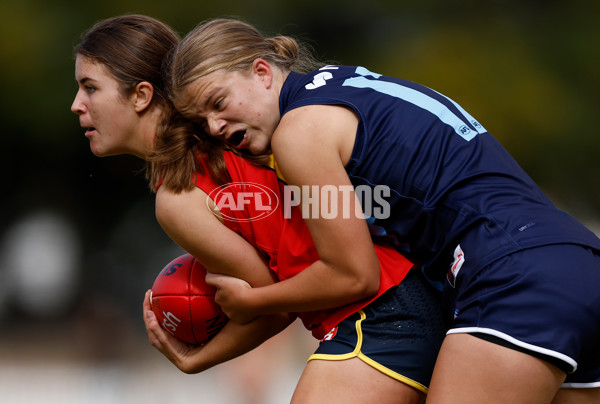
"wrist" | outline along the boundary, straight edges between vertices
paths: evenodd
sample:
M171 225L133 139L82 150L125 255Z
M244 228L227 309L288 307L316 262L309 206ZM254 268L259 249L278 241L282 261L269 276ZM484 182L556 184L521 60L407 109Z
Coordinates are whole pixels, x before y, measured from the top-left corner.
M267 312L266 308L264 304L264 300L263 296L265 287L259 287L257 288L249 288L246 293L245 299L244 299L247 312L252 314L254 318L271 313Z

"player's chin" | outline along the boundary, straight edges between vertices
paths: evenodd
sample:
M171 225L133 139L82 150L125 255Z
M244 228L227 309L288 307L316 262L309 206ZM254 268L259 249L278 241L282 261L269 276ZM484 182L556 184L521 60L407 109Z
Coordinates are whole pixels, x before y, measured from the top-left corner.
M258 156L261 155L269 154L270 152L270 144L262 144L258 142L253 142L248 144L246 149L247 153Z
M104 157L108 155L101 150L101 149L93 147L93 145L90 145L90 149L92 153L93 154L97 157Z
M90 141L90 149L93 154L98 157L103 157L121 155L127 152L119 148L107 146L107 145L96 142Z
M90 149L92 153L93 154L98 157L104 157L110 155L110 154L104 146L94 138L90 138Z

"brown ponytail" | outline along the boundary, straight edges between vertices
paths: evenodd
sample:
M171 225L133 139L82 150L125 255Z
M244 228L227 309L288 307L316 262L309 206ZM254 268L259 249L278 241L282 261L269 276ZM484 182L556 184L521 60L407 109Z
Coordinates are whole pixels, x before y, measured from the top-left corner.
M173 108L164 117L162 125L158 128L155 149L147 158L146 176L152 191L156 192L160 185L176 193L193 189L195 185L194 180L197 173L206 174L204 167L197 159L205 159L209 169L208 173L217 184L221 185L231 181L223 157L223 144L203 134L200 128L195 124L185 118Z

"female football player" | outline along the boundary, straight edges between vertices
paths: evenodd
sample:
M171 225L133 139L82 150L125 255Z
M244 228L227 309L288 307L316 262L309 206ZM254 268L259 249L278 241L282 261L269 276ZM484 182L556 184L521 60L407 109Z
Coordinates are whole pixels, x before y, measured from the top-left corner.
M338 196L326 201L341 213L361 195L347 194L348 185L360 189L388 189L389 210L369 218L371 229L392 238L400 250L422 265L426 274L444 290L446 312L451 326L445 339L435 368L428 403L499 403L600 402L600 240L574 218L556 208L489 132L457 103L432 89L404 80L378 74L360 66L325 65L308 73L294 71L294 65L300 61L297 42L286 36L267 38L252 26L236 20L216 19L201 24L181 41L169 62L170 95L180 113L202 125L210 135L245 153L260 155L271 151L285 180L296 189L318 191L301 195L300 206L320 259L289 281L252 289L233 278L221 277L212 281L220 289L222 306L237 320L276 312L283 295L294 289L307 290L312 285L335 285L328 292L340 297L351 289L354 297L371 293L378 270L364 219L355 215L326 217L311 209L319 189L338 189ZM366 214L372 200L363 197L362 205Z
M286 187L273 169L254 164L202 136L194 125L177 113L169 101L161 74L162 60L179 39L171 28L154 19L135 14L101 21L90 29L76 48L75 75L79 88L71 109L78 115L93 153L99 157L127 153L146 160L150 186L156 193L156 217L172 239L202 262L220 280L219 276L230 276L244 280L245 285L261 288L276 282L284 287L276 291L273 313L259 316L248 322L248 316L231 313L232 320L205 346L190 346L177 341L160 328L146 298L144 302L144 318L151 344L183 371L189 373L199 372L246 352L287 326L295 316L281 313L298 313L307 328L322 341L315 355L311 356L294 394L293 402L365 402L414 403L423 402L443 332L438 296L418 271L409 271L414 265L384 241L374 246L367 231L358 232L352 242L358 242L366 257L356 264L369 267L369 279L352 276L333 276L323 268L323 276L304 289L285 287L292 279L304 277L305 269L320 259L297 206L277 205L267 217L256 220L255 212L264 206L219 204L215 193L230 192L231 201L245 196L246 189L235 186L254 182L283 200Z

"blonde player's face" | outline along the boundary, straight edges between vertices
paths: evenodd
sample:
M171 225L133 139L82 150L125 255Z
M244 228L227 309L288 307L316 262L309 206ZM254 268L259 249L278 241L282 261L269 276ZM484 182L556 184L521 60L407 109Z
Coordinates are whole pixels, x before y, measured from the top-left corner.
M140 122L131 101L126 99L119 91L119 83L110 73L104 65L84 56L77 55L75 66L75 77L78 84L78 90L72 105L71 110L79 116L80 125L85 131L85 136L89 139L91 151L97 156L104 156L128 153L132 153L135 142L136 126Z
M181 100L175 104L190 119L201 123L207 133L238 149L244 149L253 154L261 154L269 151L271 138L280 118L278 100L279 95L270 83L269 78L257 72L216 71L194 81L187 87Z

